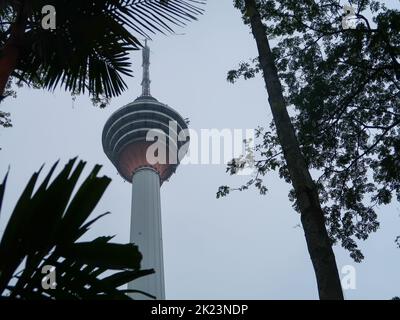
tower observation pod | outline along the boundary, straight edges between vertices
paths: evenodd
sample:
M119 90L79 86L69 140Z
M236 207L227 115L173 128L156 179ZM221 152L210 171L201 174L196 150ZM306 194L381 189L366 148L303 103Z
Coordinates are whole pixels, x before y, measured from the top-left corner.
M186 121L174 110L151 96L149 71L150 61L150 50L146 42L143 52L143 70L142 95L132 102L122 107L112 114L105 124L102 135L102 141L104 152L124 179L132 184L132 199L130 241L138 246L143 257L141 265L142 269L154 269L155 273L138 279L127 285L128 289L144 291L160 300L165 299L162 232L161 217L160 186L172 176L182 158L186 154L189 144L189 135ZM145 295L133 293L130 295L135 299L148 299Z

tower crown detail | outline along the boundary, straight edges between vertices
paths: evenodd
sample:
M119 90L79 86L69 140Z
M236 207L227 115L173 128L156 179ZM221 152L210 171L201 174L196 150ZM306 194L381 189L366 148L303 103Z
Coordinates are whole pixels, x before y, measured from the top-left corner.
M124 179L131 182L135 172L142 168L146 167L154 169L160 176L161 183L169 178L175 171L179 163L178 152L182 156L182 148L188 149L189 136L186 131L187 125L183 118L173 109L155 99L150 93L150 77L149 73L150 59L150 49L146 42L142 52L143 60L143 68L142 95L132 102L124 106L113 113L107 121L103 129L102 142L104 151ZM160 146L160 141L151 138L149 134L150 130L152 133L157 132L157 137L163 136L161 140L166 142L163 149L157 151L157 158L166 160L158 162L149 161L149 148L157 142ZM178 154L171 159L171 149ZM182 135L187 138L182 140Z

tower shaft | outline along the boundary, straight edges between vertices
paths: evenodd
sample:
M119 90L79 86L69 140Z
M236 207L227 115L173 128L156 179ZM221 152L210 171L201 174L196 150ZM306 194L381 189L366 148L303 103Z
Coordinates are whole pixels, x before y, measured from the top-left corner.
M140 290L155 296L158 300L165 300L164 276L163 259L162 234L161 214L160 191L160 176L153 168L142 168L135 172L132 179L132 198L131 229L130 242L137 244L143 256L141 269L154 269L155 273L135 280L127 286L129 289ZM132 294L133 299L143 299L145 296L138 294Z

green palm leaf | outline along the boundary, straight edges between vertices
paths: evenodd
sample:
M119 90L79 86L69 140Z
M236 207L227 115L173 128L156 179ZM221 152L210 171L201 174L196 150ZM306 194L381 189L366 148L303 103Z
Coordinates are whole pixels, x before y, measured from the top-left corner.
M25 9L27 24L20 46L21 50L20 58L12 76L22 81L52 90L61 85L65 90L83 94L87 91L94 96L103 95L109 98L120 95L126 88L126 84L122 76L132 76L129 59L130 51L141 49L141 44L137 37L149 38L156 33L173 33L175 27L181 27L201 14L204 1L186 0L101 0L92 1L71 0L34 0L22 2ZM44 30L41 25L43 17L41 10L44 5L54 5L56 13L56 30ZM14 12L10 13L11 8L18 8L13 0L3 0L0 9L0 15L7 16L12 23ZM8 36L6 31L0 29L0 49L6 44Z
M114 237L100 237L91 241L77 242L93 223L108 213L106 213L86 222L98 203L110 182L110 178L97 176L101 167L97 165L73 195L73 192L85 166L85 162L77 162L76 158L69 161L57 176L50 182L57 163L52 168L41 184L36 188L41 169L33 175L17 203L4 232L0 244L0 293L11 298L32 299L129 299L126 291L118 288L123 285L140 277L153 273L153 270L140 270L142 256L135 245L113 243L109 241ZM42 284L42 268L47 265L56 267L57 285L55 289L43 289ZM6 183L6 177L0 187L0 209Z

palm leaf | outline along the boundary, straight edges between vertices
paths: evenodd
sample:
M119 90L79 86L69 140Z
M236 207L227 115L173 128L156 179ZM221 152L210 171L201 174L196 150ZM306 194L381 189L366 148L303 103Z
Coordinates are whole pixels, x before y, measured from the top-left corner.
M5 186L7 181L8 175L8 171L4 179L3 178L3 182L0 185L0 215L1 213L2 204L5 188Z
M125 292L117 288L130 281L154 272L153 270L140 270L140 264L142 257L136 245L111 243L112 237L98 237L92 241L76 242L89 228L93 223L108 213L106 213L86 222L98 203L110 182L110 178L97 176L101 167L97 165L73 195L77 182L83 171L85 163L74 158L70 161L50 183L57 162L52 168L41 184L35 189L41 169L33 175L17 203L4 232L0 245L0 293L8 292L10 298L37 299L129 299ZM56 266L57 284L56 289L46 290L42 287L42 268L46 265ZM6 183L6 178L0 186L0 206Z
M101 241L94 241L90 242L83 242L60 248L57 253L66 258L73 259L89 265L96 263L97 267L103 267L107 269L121 269L126 268L135 269L139 269L142 257L136 246L129 244L122 245L122 244L99 242Z
M198 15L204 13L201 8L205 1L185 0L101 0L92 1L71 0L36 0L31 2L31 13L28 20L28 27L24 36L24 43L20 60L13 76L25 82L38 85L49 90L53 90L60 85L66 90L78 93L83 93L87 91L94 96L103 95L107 97L118 96L127 88L122 76L132 76L131 65L129 61L129 53L142 47L138 37L150 38L155 33L173 33L175 27L183 27L188 22L196 19ZM49 31L42 28L41 23L43 16L41 10L44 5L52 5L56 8L57 16L57 29ZM4 1L10 5L12 1Z

